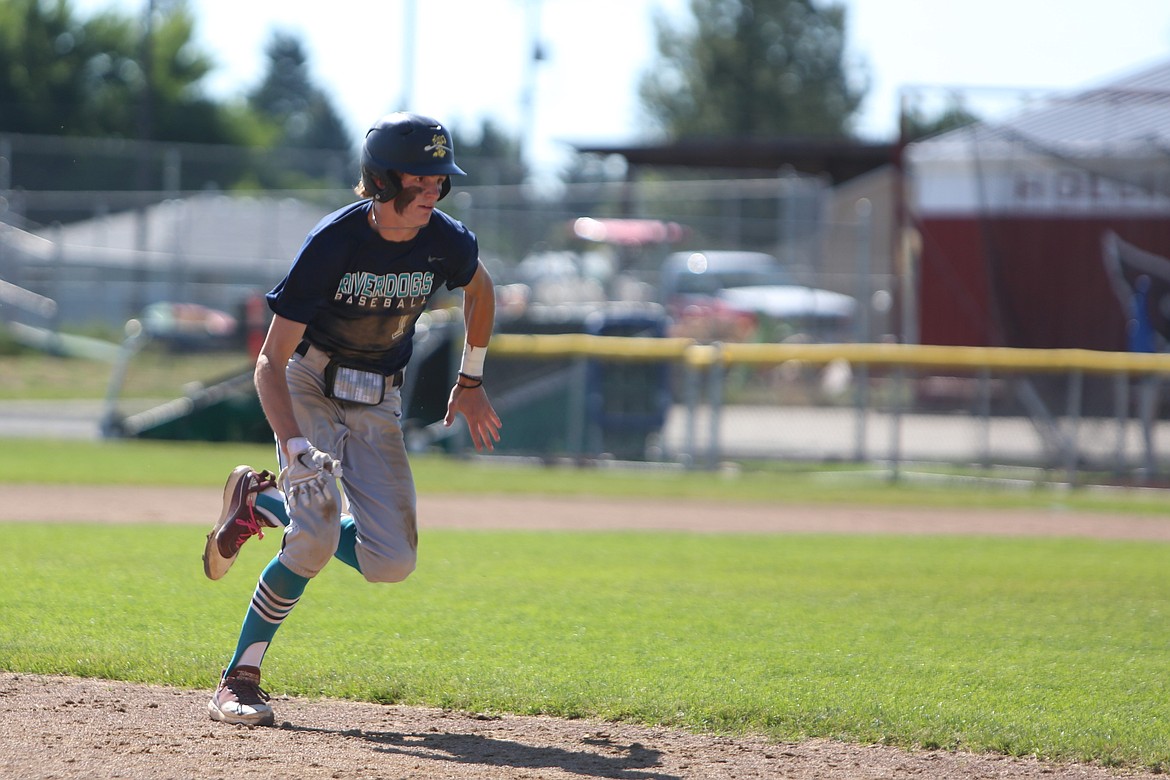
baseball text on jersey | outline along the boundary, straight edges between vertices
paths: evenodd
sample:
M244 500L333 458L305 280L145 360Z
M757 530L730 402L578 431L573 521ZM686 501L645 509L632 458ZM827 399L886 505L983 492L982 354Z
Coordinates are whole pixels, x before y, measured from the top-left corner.
M396 299L426 297L432 293L434 276L431 271L394 274L376 274L368 272L347 273L342 276L333 300L361 306L375 306L390 307Z

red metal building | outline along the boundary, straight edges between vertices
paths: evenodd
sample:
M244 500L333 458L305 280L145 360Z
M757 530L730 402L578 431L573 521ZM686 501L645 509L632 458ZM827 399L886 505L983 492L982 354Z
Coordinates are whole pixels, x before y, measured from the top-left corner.
M1100 87L1031 103L1006 119L976 124L909 145L905 151L908 217L917 244L917 341L929 344L1120 350L1134 348L1133 331L1140 325L1152 326L1164 350L1170 306L1170 190L1170 62ZM1149 292L1138 300L1136 286L1149 283Z

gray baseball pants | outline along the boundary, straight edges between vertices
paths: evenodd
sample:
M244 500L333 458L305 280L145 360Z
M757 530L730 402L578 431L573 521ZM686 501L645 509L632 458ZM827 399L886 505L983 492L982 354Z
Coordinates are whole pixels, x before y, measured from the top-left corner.
M302 502L290 510L290 522L285 532L280 559L291 571L310 579L323 569L339 546L342 512L352 516L356 526L356 557L363 577L370 582L396 582L404 580L415 568L417 556L416 494L402 430L402 402L400 389L387 386L383 403L373 406L334 400L326 397L324 373L330 357L312 346L304 356L294 355L287 367L286 374L297 420L302 432L317 449L330 454L342 462L341 494L331 479L327 502ZM282 468L286 465L278 448Z

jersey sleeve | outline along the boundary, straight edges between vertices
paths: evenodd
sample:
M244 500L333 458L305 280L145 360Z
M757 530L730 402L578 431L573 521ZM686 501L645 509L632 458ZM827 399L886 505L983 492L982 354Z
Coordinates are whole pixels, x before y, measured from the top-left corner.
M446 289L453 290L465 286L471 281L478 267L479 261L478 240L474 233L461 223L450 219L456 229L452 231L449 250L444 253L442 264L443 272L446 279Z
M270 309L279 316L300 323L309 323L321 308L327 305L345 269L343 264L347 255L346 248L328 237L330 233L314 232L307 237L286 276L266 297Z

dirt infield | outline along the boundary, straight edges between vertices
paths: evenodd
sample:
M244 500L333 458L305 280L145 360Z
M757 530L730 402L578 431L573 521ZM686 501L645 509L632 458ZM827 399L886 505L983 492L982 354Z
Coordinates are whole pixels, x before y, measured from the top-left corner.
M734 504L704 501L608 500L577 497L559 499L528 496L424 495L419 497L420 528L487 528L543 530L665 530L734 533L867 533L1061 536L1127 539L1170 540L1170 518L1099 515L1061 511L997 510L943 510L916 508ZM220 512L221 496L216 489L14 485L0 487L0 521L153 523L209 524Z
M907 752L894 748L813 740L795 744L696 735L677 731L602 722L531 717L491 717L430 709L276 697L277 728L231 727L209 721L205 709L209 691L190 691L106 681L0 673L0 778L223 778L235 776L313 780L320 778L435 778L499 780L517 778L788 778L792 780L906 778L1015 780L1053 778L1163 777L1081 765L1055 765L1033 760L933 751ZM420 502L422 528L616 529L621 528L754 533L927 533L1170 539L1170 521L1050 512L931 511L882 508L731 506L698 502L422 496ZM216 490L67 487L0 487L0 521L69 521L209 523L220 511Z

